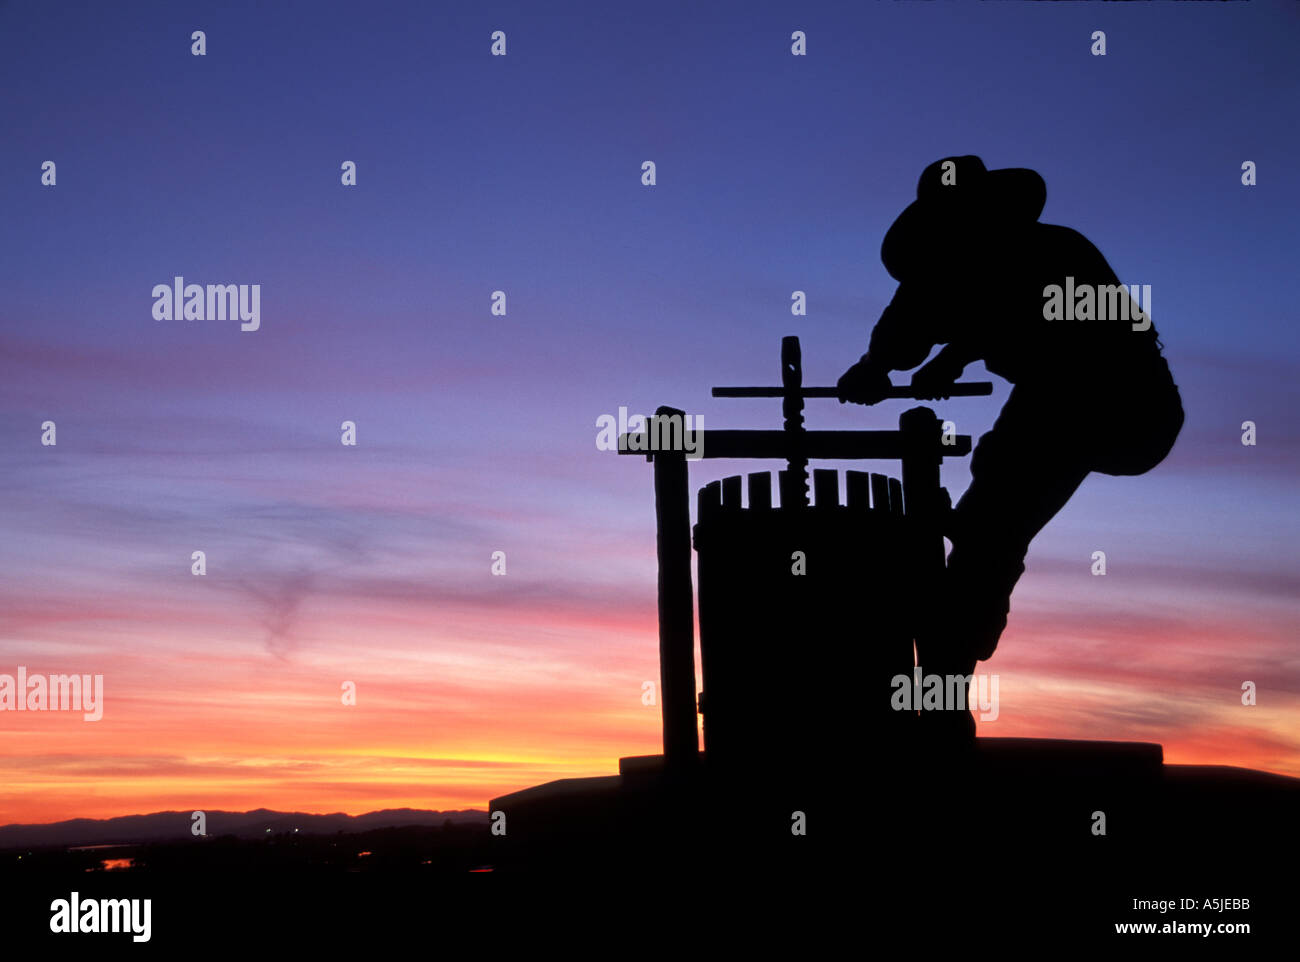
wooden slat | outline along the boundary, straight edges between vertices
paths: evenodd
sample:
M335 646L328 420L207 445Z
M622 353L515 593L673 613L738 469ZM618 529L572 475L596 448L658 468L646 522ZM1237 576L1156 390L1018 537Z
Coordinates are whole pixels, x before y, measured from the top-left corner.
M846 502L849 509L866 510L870 507L869 492L869 473L860 471L846 470Z
M749 505L750 509L769 510L772 506L772 496L771 475L767 472L757 472L748 474L748 493Z
M819 508L837 507L839 503L838 478L838 471L834 469L814 469L813 474L813 481L815 506Z
M903 491L901 480L892 477L888 479L889 499L889 509L891 514L901 516L904 514Z
M872 472L871 476L872 500L874 510L886 513L890 512L890 504L889 479L884 475Z
M778 486L780 501L781 510L789 509L803 504L803 479L798 475L782 469L778 474Z
M722 500L723 508L729 510L739 510L742 506L741 496L742 492L742 478L738 475L725 477L721 482Z
M697 518L702 521L713 514L722 507L722 493L721 482L713 481L702 487L698 492L697 513Z

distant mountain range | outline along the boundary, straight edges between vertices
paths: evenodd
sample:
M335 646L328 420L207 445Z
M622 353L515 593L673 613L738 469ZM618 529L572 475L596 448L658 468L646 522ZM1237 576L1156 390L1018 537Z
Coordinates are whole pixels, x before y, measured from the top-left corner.
M342 813L324 814L289 813L260 809L247 812L205 811L207 836L233 835L248 838L297 830L309 834L332 834L338 832L358 832L381 828L419 826L442 826L448 819L454 823L489 823L489 814L484 811L467 810L442 812L407 808L377 811L355 816ZM124 816L102 820L76 819L46 824L0 826L0 849L109 844L129 844L176 840L191 836L192 811L171 811L142 815Z

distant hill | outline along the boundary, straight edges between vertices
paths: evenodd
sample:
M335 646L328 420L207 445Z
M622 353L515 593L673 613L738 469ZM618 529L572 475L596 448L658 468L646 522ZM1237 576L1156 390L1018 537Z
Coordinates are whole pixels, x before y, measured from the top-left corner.
M441 812L406 808L377 811L355 816L342 813L324 814L289 813L260 809L247 812L205 811L208 836L233 835L248 838L297 830L309 834L332 834L338 832L358 832L382 828L416 826L442 826L448 819L454 823L488 823L488 812L471 810ZM46 824L0 826L0 849L169 841L191 836L192 811L171 811L104 819L76 819Z

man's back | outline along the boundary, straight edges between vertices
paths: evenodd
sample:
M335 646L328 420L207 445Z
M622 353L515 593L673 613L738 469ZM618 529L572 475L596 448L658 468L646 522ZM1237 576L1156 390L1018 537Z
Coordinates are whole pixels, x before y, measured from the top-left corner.
M1050 390L1073 390L1118 380L1125 384L1156 371L1160 361L1155 325L1142 315L1098 249L1078 231L1060 225L1034 224L978 256L962 286L977 296L966 300L967 308L952 300L953 285L943 285L949 293L947 310L957 312L948 334L966 355L983 360L988 371L1015 383Z

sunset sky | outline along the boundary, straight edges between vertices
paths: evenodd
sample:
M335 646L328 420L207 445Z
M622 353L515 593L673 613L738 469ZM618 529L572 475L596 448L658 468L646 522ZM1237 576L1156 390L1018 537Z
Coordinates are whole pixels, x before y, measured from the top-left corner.
M0 824L177 810L262 808L357 813L388 807L485 808L489 797L559 777L616 773L618 756L659 750L659 710L641 705L641 681L658 678L651 467L595 448L597 417L671 404L703 416L706 427L777 427L780 402L710 399L712 384L776 383L781 335L801 336L807 384L831 384L860 354L895 285L879 262L879 242L929 162L954 153L1041 171L1049 190L1043 220L1082 230L1127 283L1151 284L1154 315L1188 414L1174 453L1147 477L1093 476L1034 543L1003 642L985 669L1000 676L1000 717L981 734L1158 740L1169 762L1237 764L1300 776L1299 321L1296 305L1300 5L1278 4L481 4L151 3L71 5L13 1L0 8L0 670L104 674L104 719L67 712L0 713ZM151 289L179 275L196 284L261 284L261 330L241 333L238 321L154 321ZM810 401L809 427L893 428L901 403L869 409ZM939 405L963 434L987 431L1010 387L998 379L995 396ZM709 460L692 468L697 483L763 465ZM833 640L808 638L801 649L834 669ZM955 498L970 480L962 462L943 473ZM489 56L491 32L507 31L507 57ZM808 317L790 315L791 291L807 291ZM207 56L191 56L191 31L206 31ZM808 56L790 56L795 29L807 32ZM343 420L357 423L357 447L339 443ZM57 422L57 447L40 445L43 421ZM488 312L496 289L507 292L508 316ZM343 161L357 163L357 187L340 185ZM57 162L57 186L40 185L43 161ZM641 186L642 161L656 162L658 185ZM1244 680L1258 685L1258 706L1241 706ZM1107 56L1088 53L1097 29L1107 31ZM1258 186L1240 184L1245 160L1258 164ZM1242 446L1242 421L1257 423L1258 445ZM1106 577L1089 573L1095 550L1108 554ZM192 551L206 552L207 576L191 575ZM506 552L507 576L491 575L492 552ZM357 705L341 704L342 682L356 682Z

